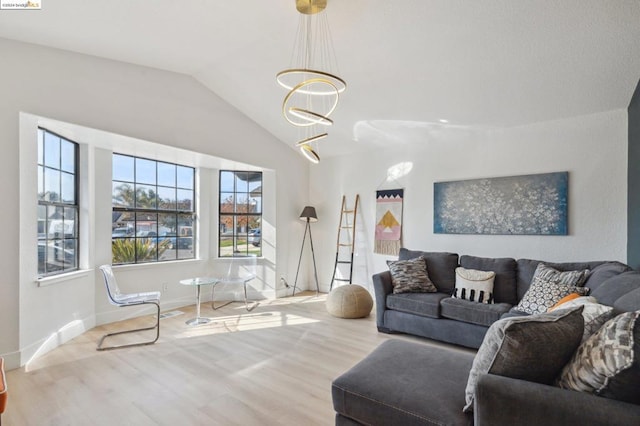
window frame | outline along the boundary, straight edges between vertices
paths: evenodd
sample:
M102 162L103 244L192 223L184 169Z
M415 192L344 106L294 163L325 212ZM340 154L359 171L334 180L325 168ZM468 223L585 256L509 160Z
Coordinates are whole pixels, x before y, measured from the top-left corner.
M239 258L256 256L257 257L262 257L263 237L262 228L262 224L264 208L264 192L263 190L264 178L262 171L239 170L227 170L219 169L218 199L218 258ZM249 199L252 191L249 189L250 181L247 181L247 191L238 191L236 174L243 173L258 175L260 176L260 209L258 213L248 212L241 212L235 211L236 202L238 194L247 194ZM254 229L260 229L259 245L249 242L249 217L256 218L259 223L259 227ZM223 191L223 173L234 173L233 186L233 191ZM234 211L230 212L223 212L223 194L233 194L233 201ZM223 224L226 217L231 217L236 226L232 226L231 236L227 234L223 236ZM247 222L245 232L237 232L237 218L241 216L247 216ZM233 248L230 255L223 254L223 247L230 238ZM238 241L241 241L246 238L245 244L246 248L243 252L237 250ZM253 250L250 246L254 246Z
M38 268L37 275L38 279L53 277L80 270L80 202L79 198L80 190L80 144L46 128L38 126L37 131L38 135L37 140L38 144L36 166L38 170L42 168L42 177L38 172L37 183L38 187L37 204L38 213L37 218L38 224L37 235ZM62 201L62 178L59 183L60 193L60 201L41 200L40 183L42 183L42 195L46 194L46 169L57 171L61 178L63 173L72 175L74 180L73 185L73 203ZM52 167L47 164L45 142L47 133L61 140L58 155L59 167ZM48 212L49 208L62 209L62 220L63 238L49 238L49 225L50 218ZM62 251L63 255L62 268L48 271L49 241L53 242L54 257L59 256L60 246L56 241L62 241ZM63 169L62 160L63 156L62 151L63 147L62 141L73 145L73 173ZM65 213L66 208L74 211L73 237L66 237ZM74 241L73 259L71 267L66 268L67 241ZM41 207L45 208L44 220L45 220L44 238L40 237L39 223L42 219L39 212ZM43 271L40 270L40 244L44 240L43 261ZM40 156L40 143L42 143L42 163Z
M120 265L150 264L177 261L190 261L196 258L197 195L196 186L196 168L182 164L121 153L112 152L112 163L115 156L127 157L133 159L133 180L127 180L115 179L112 165L112 174L111 178L112 188L112 236L111 240L112 246L112 264ZM153 258L138 258L138 251L134 249L134 257L132 261L115 262L114 257L114 244L119 240L126 240L133 241L134 247L140 241L155 241L155 254ZM126 221L133 223L133 235L120 237L114 237L114 232L117 228L113 228L115 213L131 215L132 219ZM133 188L132 198L133 196L132 206L117 206L114 202L114 188L117 183L129 185ZM136 174L137 160L153 162L155 169L155 184L140 182ZM137 207L138 197L137 186L154 187L155 207ZM162 184L159 180L159 164L169 165L176 168L175 184L171 185ZM175 191L175 208L160 208L159 188L168 188ZM175 216L175 233L162 235L159 231L160 215ZM139 222L153 222L153 219L141 220L138 216L155 216L155 236L139 235ZM178 180L178 167L191 169L192 173L191 188L180 186ZM179 208L178 194L179 190L191 192L191 209ZM175 257L169 258L162 258L159 252L160 246L165 241L169 242L165 249L175 250ZM187 231L185 235L179 235L180 217L189 217L190 225L185 225L183 229ZM190 257L181 257L179 253L184 252L185 248L180 246L186 239L186 250L191 252ZM164 235L164 240L160 241Z

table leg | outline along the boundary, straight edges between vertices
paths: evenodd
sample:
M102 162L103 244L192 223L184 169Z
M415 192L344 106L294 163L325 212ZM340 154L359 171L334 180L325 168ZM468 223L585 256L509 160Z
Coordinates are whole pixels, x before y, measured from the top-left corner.
M196 318L191 319L186 321L186 324L191 325L195 325L206 324L212 321L208 318L204 318L200 317L200 299L201 285L196 285Z

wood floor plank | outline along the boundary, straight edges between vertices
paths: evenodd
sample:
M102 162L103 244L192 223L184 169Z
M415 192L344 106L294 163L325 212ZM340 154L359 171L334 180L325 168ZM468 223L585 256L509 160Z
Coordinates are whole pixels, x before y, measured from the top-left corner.
M144 326L154 320L149 316L97 327L31 362L26 367L8 372L9 400L3 419L3 426L105 425L333 425L334 419L330 389L331 381L359 361L382 342L392 338L418 341L426 345L441 345L424 339L377 333L374 314L365 319L347 320L330 316L325 309L326 295L309 292L292 297L262 302L250 313L239 302L213 311L208 304L202 304L202 315L212 318L211 323L194 327L185 324L186 320L195 316L195 306L180 307L181 314L161 320L161 337L154 345L98 352L94 348L102 334L116 330ZM126 336L128 342L141 336Z

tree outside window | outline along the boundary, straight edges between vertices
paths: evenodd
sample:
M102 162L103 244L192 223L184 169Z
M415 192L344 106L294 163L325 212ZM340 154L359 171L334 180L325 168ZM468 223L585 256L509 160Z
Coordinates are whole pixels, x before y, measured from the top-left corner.
M187 166L113 153L112 207L112 259L114 264L141 263L187 259L195 258L194 228L195 224L195 169Z
M262 173L250 171L237 171L221 170L220 174L219 201L219 257L233 257L262 256Z

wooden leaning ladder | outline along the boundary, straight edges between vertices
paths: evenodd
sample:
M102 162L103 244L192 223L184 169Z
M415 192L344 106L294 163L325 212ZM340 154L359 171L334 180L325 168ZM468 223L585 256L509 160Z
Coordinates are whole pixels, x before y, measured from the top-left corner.
M359 194L356 194L355 203L353 209L346 208L346 196L343 195L342 200L340 218L338 230L336 254L334 268L330 286L330 291L335 281L340 281L352 283L354 250L355 246L355 238L356 222L359 203ZM349 264L349 270L348 278L336 278L336 273L340 264ZM349 248L348 260L345 259L345 254L346 248ZM343 253L341 254L341 247Z

